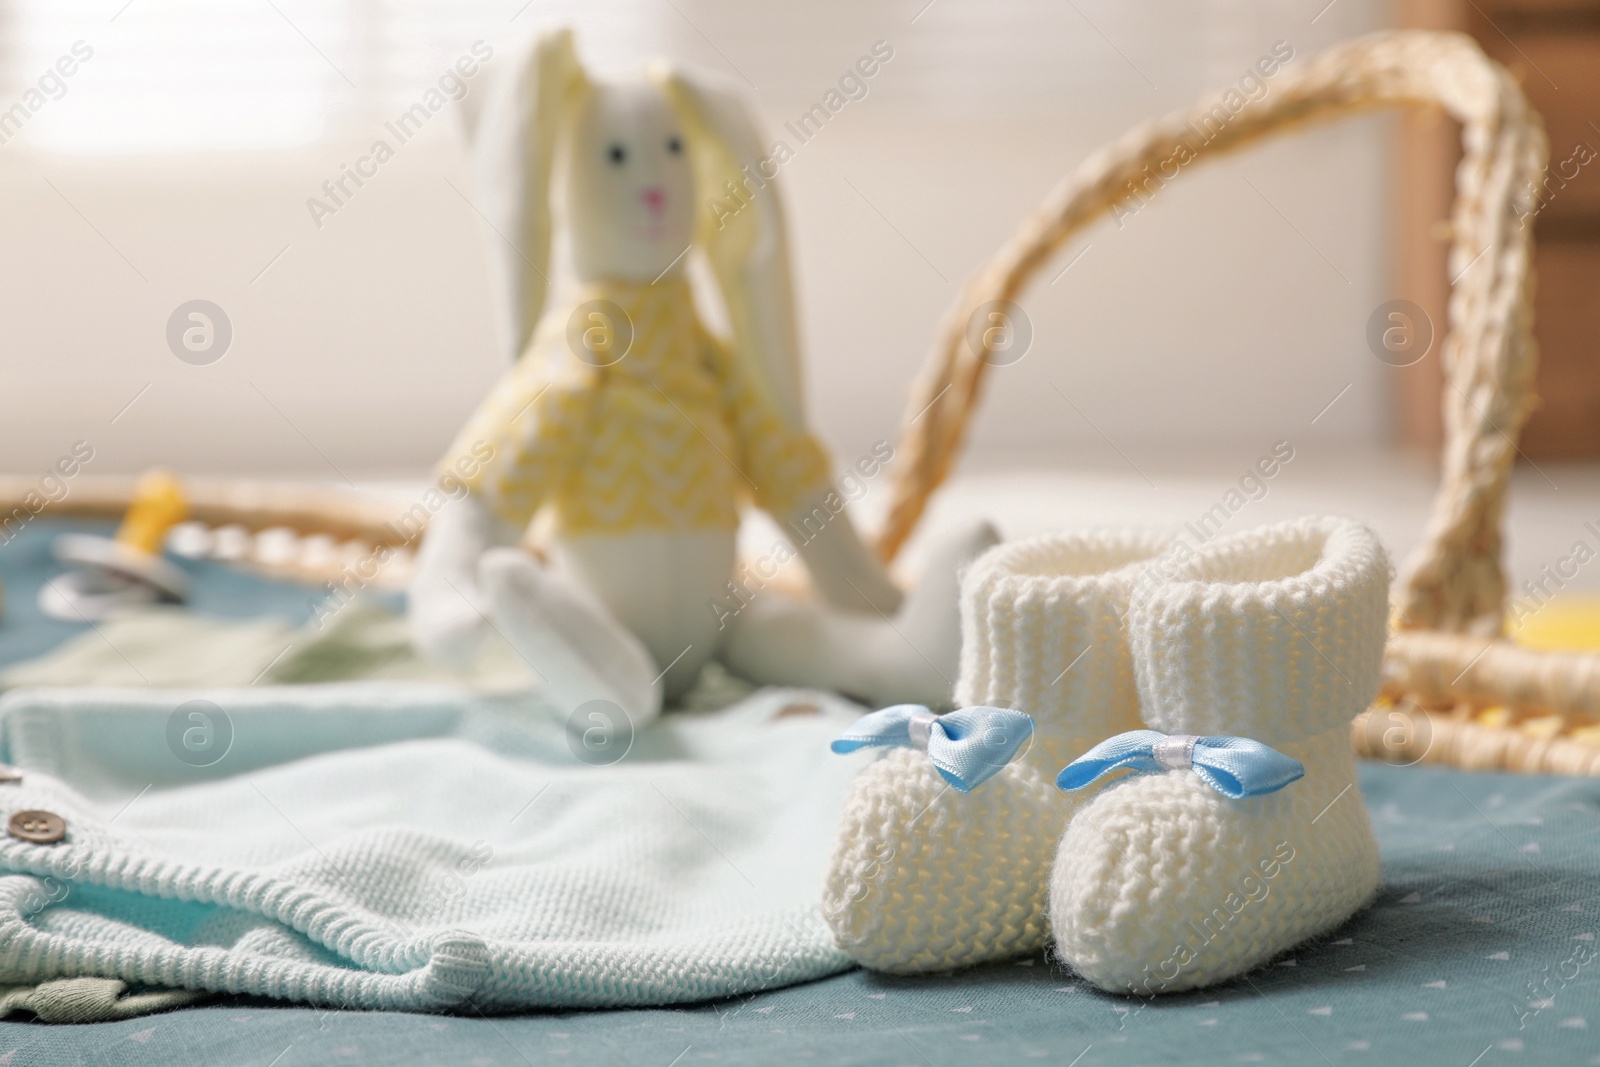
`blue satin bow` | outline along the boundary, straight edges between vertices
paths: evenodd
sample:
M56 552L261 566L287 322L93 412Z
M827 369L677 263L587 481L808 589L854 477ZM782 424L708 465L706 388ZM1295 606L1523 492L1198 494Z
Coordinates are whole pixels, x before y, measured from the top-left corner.
M857 720L831 746L833 753L846 754L864 747L910 747L925 751L936 770L953 788L966 794L1006 766L1035 729L1032 717L1015 709L975 706L936 716L925 706L906 704L880 709Z
M1143 774L1187 767L1219 793L1233 799L1258 796L1277 791L1304 776L1304 765L1255 740L1231 736L1165 735L1153 730L1133 730L1105 740L1061 770L1056 781L1059 789L1070 791L1085 787L1113 770L1126 767Z

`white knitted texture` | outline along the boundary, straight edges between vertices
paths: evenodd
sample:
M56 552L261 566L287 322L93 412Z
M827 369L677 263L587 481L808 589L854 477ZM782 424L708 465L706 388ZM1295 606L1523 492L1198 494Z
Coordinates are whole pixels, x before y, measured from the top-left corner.
M1148 574L1147 563L1167 548L1172 539L1161 531L1119 530L1044 536L1001 545L977 559L962 583L962 667L954 692L956 705L1014 706L1036 717L1036 734L1023 760L1053 779L1060 768L1107 736L1105 730L1137 729L1140 722L1131 655L1122 622L1133 590Z
M1126 777L1085 804L1062 837L1049 883L1050 922L1059 955L1084 977L1105 990L1150 995L1205 986L1241 974L1308 938L1336 927L1373 897L1378 881L1378 850L1356 782L1347 722L1376 695L1386 620L1388 560L1374 534L1355 523L1313 518L1223 538L1183 560L1162 562L1173 580L1151 577L1133 593L1127 624L1145 720L1154 728L1171 733L1240 735L1262 741L1305 763L1306 777L1273 794L1240 800L1224 798L1187 769Z
M1155 730L1196 734L1239 734L1270 744L1307 737L1346 723L1366 708L1377 692L1386 633L1389 562L1378 538L1359 523L1313 517L1256 529L1216 540L1195 553L1172 553L1151 570L1131 598L1129 638L1146 722Z
M634 733L634 756L607 766L586 762L563 713L530 693L483 699L460 687L360 682L198 690L62 688L11 689L0 702L6 754L22 777L0 790L0 827L16 812L39 808L63 817L66 839L45 845L0 835L0 985L97 975L143 985L248 994L362 1010L483 1012L701 1003L823 977L850 966L815 911L815 885L832 846L829 831L854 775L826 746L858 710L829 695L807 694L818 715L780 714L800 694L770 689L713 713L665 716ZM191 698L228 726L232 745L215 766L198 768L175 757L167 726Z
M1348 726L1341 726L1312 740L1278 747L1307 766L1306 777L1273 795L1229 801L1187 770L1134 777L1102 792L1075 817L1061 840L1050 884L1050 920L1058 954L1086 979L1105 990L1146 996L1206 986L1242 974L1308 938L1337 927L1371 898L1378 881L1378 851L1361 797L1353 787L1354 766Z
M1032 539L998 546L975 561L962 586L963 644L956 703L1015 707L1036 717L1036 735L1020 759L968 795L957 793L938 777L921 751L897 750L867 768L852 784L824 891L823 911L839 946L855 960L877 970L905 973L945 970L1040 950L1046 941L1045 890L1052 847L1080 799L1054 788L1055 772L1094 742L1140 724L1131 662L1120 621L1145 561L1163 549L1168 539L1148 532L1103 531Z

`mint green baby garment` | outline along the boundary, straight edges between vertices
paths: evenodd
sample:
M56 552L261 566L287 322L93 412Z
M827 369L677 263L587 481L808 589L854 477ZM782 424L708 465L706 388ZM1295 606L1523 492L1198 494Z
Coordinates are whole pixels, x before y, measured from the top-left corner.
M671 714L627 738L627 723L557 715L526 691L487 695L457 687L367 682L226 689L21 689L0 699L0 746L22 780L0 784L0 825L30 808L60 815L67 833L51 844L0 835L0 984L94 975L138 985L244 993L353 1009L468 1010L679 1004L779 986L846 969L815 906L839 807L859 761L830 755L827 742L861 710L837 697L770 690L718 711ZM610 731L596 757L593 730Z
M219 619L172 605L151 605L121 611L70 638L40 657L10 665L0 671L0 688L35 686L220 687L364 680L411 681L456 684L482 691L505 691L537 685L537 674L495 633L488 634L473 661L457 671L423 661L412 650L404 616L378 602L357 599L325 618L298 626L277 618Z

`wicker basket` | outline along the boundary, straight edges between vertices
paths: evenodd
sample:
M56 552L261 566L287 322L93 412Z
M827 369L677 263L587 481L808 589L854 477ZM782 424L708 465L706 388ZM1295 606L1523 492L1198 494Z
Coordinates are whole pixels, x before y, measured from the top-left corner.
M208 556L245 567L267 576L316 584L348 582L351 570L366 575L358 584L383 589L401 588L408 578L413 549L426 519L426 511L350 490L235 479L185 479L184 491L188 501L188 521L168 543L182 551L184 540L202 547L182 554ZM121 519L133 498L136 478L81 473L67 483L67 492L59 501L46 504L37 514L54 518ZM31 496L38 507L38 477L0 476L0 521L30 515L25 503ZM377 565L378 549L388 549Z
M992 357L988 333L969 343L968 322L987 303L1014 300L1072 236L1129 198L1183 148L1184 165L1308 123L1391 105L1441 107L1462 125L1464 154L1456 178L1448 333L1441 346L1445 372L1442 479L1420 547L1395 588L1395 631L1386 650L1383 697L1354 724L1360 754L1406 764L1423 760L1467 767L1600 775L1600 655L1537 652L1502 641L1506 588L1502 565L1502 518L1518 433L1532 406L1536 352L1531 333L1531 237L1521 218L1533 209L1547 154L1542 124L1509 74L1463 35L1401 30L1354 39L1272 79L1269 93L1217 125L1214 97L1139 127L1092 156L1056 188L988 264L971 279L942 322L938 342L911 395L899 443L890 510L878 547L891 559L911 532L958 454Z

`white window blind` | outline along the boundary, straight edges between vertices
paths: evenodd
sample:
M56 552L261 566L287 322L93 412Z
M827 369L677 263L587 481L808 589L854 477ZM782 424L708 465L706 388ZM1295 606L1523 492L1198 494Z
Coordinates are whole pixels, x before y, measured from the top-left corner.
M23 105L0 135L39 150L74 154L197 153L283 149L367 128L409 106L479 39L498 51L537 26L574 21L611 49L636 47L643 53L652 21L640 17L634 0L595 7L565 0L173 0L0 0L0 112Z
M897 52L891 77L882 78L875 110L944 117L1072 114L1086 107L1139 110L1189 99L1200 86L1228 80L1277 36L1308 36L1379 0L1347 0L1313 28L1302 0L1210 0L1133 6L1114 0L1012 0L1006 4L965 0L811 0L805 4L750 3L746 0L0 0L0 110L44 101L20 120L19 142L46 151L95 154L211 152L285 148L366 128L408 106L478 39L499 51L538 26L575 25L585 60L599 74L635 69L642 59L664 54L721 70L747 84L768 112L779 115L809 104L876 40L887 40ZM70 78L50 74L79 40L94 53Z

